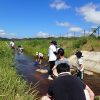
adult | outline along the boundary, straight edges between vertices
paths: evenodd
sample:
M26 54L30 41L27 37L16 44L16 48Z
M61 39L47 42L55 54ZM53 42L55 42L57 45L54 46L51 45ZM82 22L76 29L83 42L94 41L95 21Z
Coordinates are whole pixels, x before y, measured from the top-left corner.
M72 76L70 72L70 66L66 63L59 63L61 64L57 65L57 68L58 76L53 82L50 86L48 90L48 94L47 96L51 98L53 98L53 100L86 100L85 94L84 90L87 90L89 94L90 98L90 100L94 100L94 95L93 91L78 78L76 76Z
M83 62L82 56L83 58L82 53L81 51L77 51L75 54L77 58L77 77L79 77L82 81L83 79L84 69Z
M57 52L57 61L56 59L55 65L52 70L53 70L53 74L56 76L58 76L57 70L56 69L57 65L59 65L61 63L65 63L69 64L70 68L71 66L71 65L67 59L67 58L64 57L64 49L63 48L59 48Z
M49 75L48 79L52 80L53 79L53 75L52 68L54 67L56 59L58 58L56 57L57 51L57 47L56 49L57 42L55 41L51 41L49 48L49 53L48 54L49 60L50 70L49 71Z

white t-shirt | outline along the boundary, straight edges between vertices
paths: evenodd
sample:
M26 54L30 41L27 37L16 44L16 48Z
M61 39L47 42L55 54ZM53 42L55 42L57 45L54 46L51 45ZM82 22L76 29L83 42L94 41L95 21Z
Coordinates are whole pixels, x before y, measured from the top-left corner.
M38 54L39 57L43 57L43 54L41 53Z
M13 41L11 41L10 44L11 48L12 47L15 45Z
M81 71L85 70L84 69L83 63L83 59L81 58L77 58L77 69ZM82 69L81 67L82 65ZM81 66L80 67L80 65L81 65Z
M49 55L48 53L49 59L49 61L55 61L57 58L55 54L53 53L56 52L57 52L57 50L55 46L56 45L50 45L49 50Z

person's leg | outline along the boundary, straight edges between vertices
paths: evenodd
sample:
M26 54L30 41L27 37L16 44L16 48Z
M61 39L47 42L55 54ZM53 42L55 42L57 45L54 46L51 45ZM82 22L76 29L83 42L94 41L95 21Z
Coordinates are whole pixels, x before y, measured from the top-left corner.
M41 58L39 58L39 64L41 64Z
M53 79L53 73L52 68L54 67L55 63L55 61L49 61L50 68L49 73L49 77L52 77Z
M42 64L43 57L40 56L39 60L39 64Z
M77 78L78 76L81 80L81 71L79 70L77 70Z
M84 75L84 71L81 71L81 80L83 80Z

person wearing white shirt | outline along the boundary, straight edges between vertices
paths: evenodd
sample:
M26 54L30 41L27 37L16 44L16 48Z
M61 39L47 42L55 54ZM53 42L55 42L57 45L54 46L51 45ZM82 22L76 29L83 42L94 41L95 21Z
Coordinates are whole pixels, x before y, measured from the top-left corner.
M10 44L9 44L12 49L16 48L15 47L15 45L14 41L11 41Z
M49 75L48 79L52 80L53 79L53 75L52 77L53 74L52 69L54 67L56 59L58 58L56 57L57 51L57 47L56 49L57 42L56 41L52 41L49 47L49 51L48 55L49 59L50 70L49 71Z
M77 59L77 77L79 77L82 81L83 79L84 69L83 62L82 56L83 58L82 53L81 51L77 51L75 55L76 55Z
M40 65L41 63L42 65L42 61L44 56L42 53L38 52L36 52L36 61L38 61Z

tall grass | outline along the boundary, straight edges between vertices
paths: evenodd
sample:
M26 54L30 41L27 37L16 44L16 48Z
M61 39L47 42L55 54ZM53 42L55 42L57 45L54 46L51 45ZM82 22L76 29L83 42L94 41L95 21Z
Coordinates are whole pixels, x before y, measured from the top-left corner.
M21 77L17 75L15 68L13 66L14 60L13 60L14 58L12 54L12 52L10 48L8 47L6 42L4 42L0 41L0 100L38 100L37 96L37 92L35 87L32 92L31 90L27 84L25 80L24 82L23 78L22 80Z
M73 44L76 40L75 39L61 38L54 38L56 39L52 38L48 38L50 39L38 39L28 40L24 40L16 41L16 45L19 46L17 45L22 45L24 48L25 52L34 56L35 56L35 53L38 52L42 52L44 55L46 59L48 55L48 49L50 45L50 43L52 40L56 40L58 44L58 46L64 48L65 52L65 56L67 57L71 55L75 49L74 47L73 49Z

